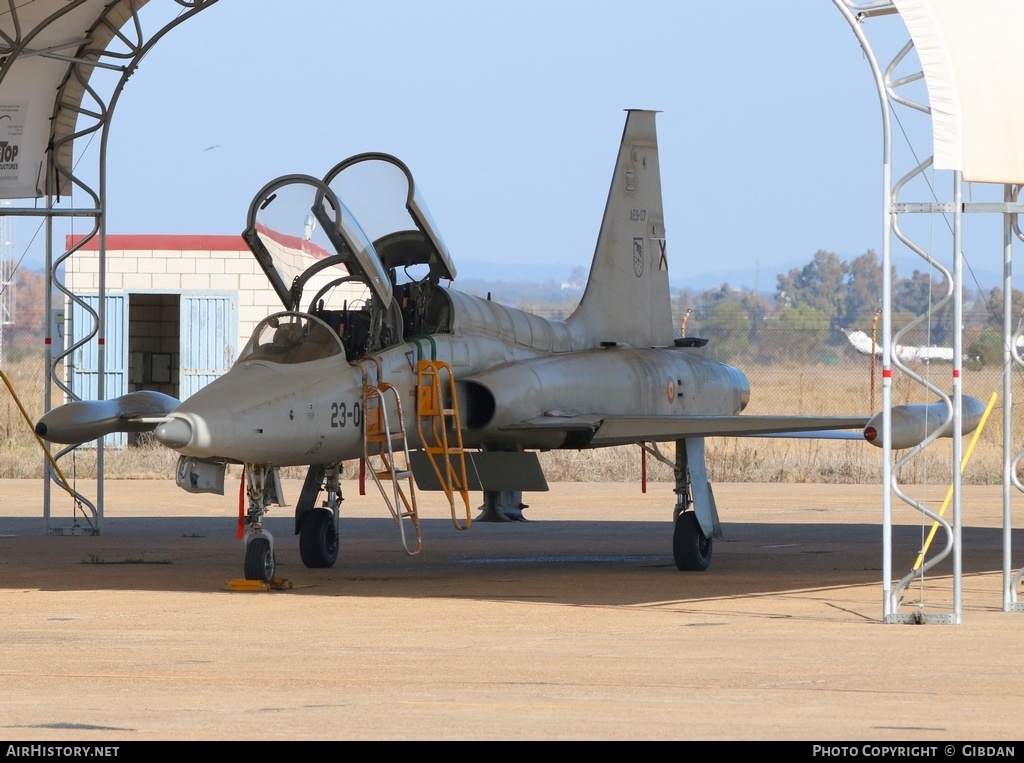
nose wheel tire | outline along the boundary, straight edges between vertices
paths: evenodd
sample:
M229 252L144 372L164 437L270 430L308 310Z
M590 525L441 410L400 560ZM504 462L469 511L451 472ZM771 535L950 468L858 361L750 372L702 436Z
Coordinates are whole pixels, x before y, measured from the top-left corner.
M256 534L246 545L244 568L245 578L249 580L259 580L269 583L274 580L276 564L270 541L268 538Z
M675 564L680 571L706 571L710 564L712 553L712 538L706 537L697 519L695 511L688 511L678 515L675 522L673 536L673 553Z
M323 507L310 511L304 518L301 525L299 543L300 554L303 564L309 568L328 568L333 566L337 560L339 549L339 539L333 512Z

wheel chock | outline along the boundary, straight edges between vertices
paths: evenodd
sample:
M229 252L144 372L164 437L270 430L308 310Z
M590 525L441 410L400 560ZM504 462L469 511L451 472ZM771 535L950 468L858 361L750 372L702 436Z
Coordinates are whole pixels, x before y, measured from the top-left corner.
M283 578L276 578L271 582L267 582L259 580L239 579L234 579L228 580L227 584L230 591L246 592L278 590L287 590L293 587L290 580Z

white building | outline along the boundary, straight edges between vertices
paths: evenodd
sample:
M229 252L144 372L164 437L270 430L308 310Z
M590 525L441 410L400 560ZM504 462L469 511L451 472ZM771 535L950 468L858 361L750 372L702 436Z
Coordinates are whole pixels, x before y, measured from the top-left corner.
M183 400L228 369L259 321L284 307L241 235L107 235L106 272L105 397L109 399L138 389L153 389ZM99 272L98 238L93 238L66 260L65 285L94 309L98 306ZM97 344L95 339L72 354L70 380L75 393L86 400L96 398ZM69 336L75 341L91 332L95 321L77 304L66 305ZM67 248L72 248L82 237L67 237Z

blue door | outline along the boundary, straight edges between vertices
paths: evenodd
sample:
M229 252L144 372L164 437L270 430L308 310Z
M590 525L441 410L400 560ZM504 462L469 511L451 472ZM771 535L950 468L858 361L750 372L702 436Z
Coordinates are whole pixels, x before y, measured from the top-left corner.
M179 397L184 400L228 370L233 363L237 352L238 328L236 294L183 294L181 298L180 353L180 374Z

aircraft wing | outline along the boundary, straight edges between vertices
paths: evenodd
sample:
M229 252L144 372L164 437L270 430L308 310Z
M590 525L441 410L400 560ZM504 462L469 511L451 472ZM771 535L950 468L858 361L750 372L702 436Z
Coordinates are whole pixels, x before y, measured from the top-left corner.
M838 430L862 430L868 424L869 417L828 417L765 415L731 415L652 416L608 415L565 416L549 415L532 419L503 429L507 431L517 430L529 434L564 432L568 441L579 447L592 447L631 444L641 441L670 441L689 437L734 436L804 435L830 437Z

